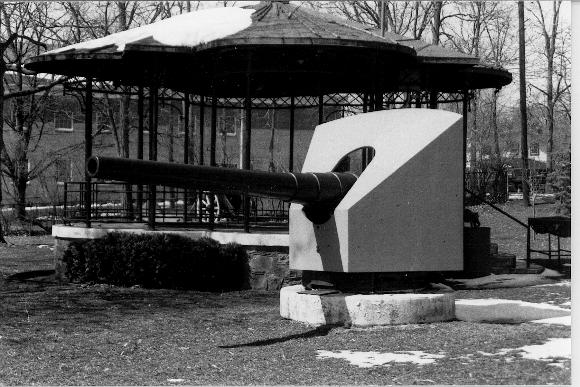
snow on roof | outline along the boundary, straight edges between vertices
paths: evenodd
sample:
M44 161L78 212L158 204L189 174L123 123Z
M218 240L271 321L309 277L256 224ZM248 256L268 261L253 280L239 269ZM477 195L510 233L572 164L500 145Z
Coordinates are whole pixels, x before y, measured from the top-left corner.
M120 32L96 39L67 46L46 52L45 54L54 54L71 50L90 50L102 48L108 46L115 45L117 51L123 51L126 44L136 42L147 38L151 38L163 44L174 46L192 47L228 36L248 28L252 22L251 17L255 10L235 7L207 9L175 16L147 25Z

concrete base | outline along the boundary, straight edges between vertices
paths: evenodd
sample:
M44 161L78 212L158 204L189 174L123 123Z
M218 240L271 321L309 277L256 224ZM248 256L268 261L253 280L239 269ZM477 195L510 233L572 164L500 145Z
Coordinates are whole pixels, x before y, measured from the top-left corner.
M282 288L280 294L280 313L282 317L318 326L323 325L349 325L363 327L386 325L394 325L448 321L455 319L455 302L454 295L450 293L440 294L339 294L321 295L299 294L305 289L301 284Z

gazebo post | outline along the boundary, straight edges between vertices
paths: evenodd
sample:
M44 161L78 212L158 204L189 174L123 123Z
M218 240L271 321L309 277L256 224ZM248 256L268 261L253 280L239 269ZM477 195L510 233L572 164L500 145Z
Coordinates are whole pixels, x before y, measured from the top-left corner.
M432 109L437 109L438 107L438 92L436 91L431 91L431 93L429 95L429 108Z
M138 117L138 127L137 150L137 159L142 160L143 158L144 131L144 89L142 85L138 85L138 99L137 103ZM143 185L137 185L137 219L140 223L142 221L143 199Z
M246 76L246 93L244 102L245 114L245 123L243 137L243 150L244 152L242 160L242 169L250 170L251 154L251 139L252 117L252 98L251 92L252 80L251 76L252 64L252 54L250 53L248 57ZM249 223L250 219L250 198L246 192L243 196L243 208L244 214L243 225L245 233L250 231Z
M190 105L190 96L188 92L184 93L183 116L184 133L184 137L183 164L189 164L190 135L189 125ZM188 220L188 215L187 211L188 205L188 194L189 190L185 188L183 199L183 219L184 225Z
M92 156L92 142L93 112L93 94L92 85L93 81L92 77L86 78L85 95L85 160ZM85 170L85 186L84 195L85 219L86 227L91 227L91 211L92 199L91 178Z
M157 159L157 130L158 100L157 96L158 92L157 86L151 85L149 88L149 160L156 161ZM156 187L154 183L149 186L148 215L148 224L151 229L155 229L156 203Z
M363 172L367 165L367 148L362 148L361 153L361 172L362 170ZM368 111L368 94L364 92L363 97L363 103L362 108L364 114Z
M295 128L295 98L293 94L290 98L290 111L289 134L289 162L288 171L293 173L294 153L294 138L295 132L294 134Z
M376 96L378 96L374 93L370 93L369 100L369 107L367 111L372 112L376 111ZM371 161L372 159L372 150L367 148L366 152L364 164L365 162L365 169Z
M205 96L200 94L199 113L199 126L198 131L199 137L198 141L199 165L204 165L204 139L205 117Z
M468 118L468 113L469 95L467 90L463 90L462 107L462 112L463 118L462 116L463 144L463 186L464 190L463 195L463 207L465 207L465 190L466 186L465 181L466 167L467 155L466 157L467 145Z
M211 120L210 143L210 166L216 166L216 146L217 124L217 98L215 94L215 88L212 95L211 112ZM215 203L214 196L213 192L209 192L209 230L213 229L215 224L215 215L214 211Z
M205 117L205 95L199 95L200 100L199 107L199 126L198 131L199 137L198 141L199 165L204 165L204 139ZM199 209L198 217L200 224L203 220L203 216L201 204L202 204L203 196L202 192L198 190L197 195L197 201Z
M324 95L321 93L318 98L318 123L319 125L323 123L324 123Z
M189 164L190 135L189 121L190 109L190 97L189 93L184 93L183 112L183 123L184 135L183 164Z

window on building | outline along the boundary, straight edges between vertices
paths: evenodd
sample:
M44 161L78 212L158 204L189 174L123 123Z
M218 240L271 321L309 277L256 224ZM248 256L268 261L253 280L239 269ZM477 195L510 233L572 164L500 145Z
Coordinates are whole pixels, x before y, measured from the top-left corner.
M529 155L532 156L539 156L539 144L537 143L532 143L530 147L529 148Z
M237 128L240 124L240 118L233 116L223 116L218 118L217 128L219 133L224 134L227 136L237 136Z
M72 132L74 129L74 113L67 111L59 111L54 114L54 125L55 131L64 132Z
M54 164L55 168L55 179L59 185L65 182L72 180L72 174L71 161L66 159L57 159Z

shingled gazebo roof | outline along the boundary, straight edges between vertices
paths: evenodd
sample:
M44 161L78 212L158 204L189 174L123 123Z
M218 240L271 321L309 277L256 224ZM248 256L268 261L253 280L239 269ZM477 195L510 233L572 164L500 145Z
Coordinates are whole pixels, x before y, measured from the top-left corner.
M250 93L253 97L295 95L316 95L334 93L392 91L404 89L417 89L462 90L466 88L503 86L509 74L487 72L481 78L473 66L479 63L477 58L432 45L422 46L422 42L409 40L399 35L389 34L384 37L365 26L286 2L263 2L245 7L214 8L176 16L149 25L50 51L30 59L26 64L27 68L34 71L115 81L128 85L155 85L181 91L225 97L243 96ZM471 67L470 73L459 73Z
M271 96L297 94L316 95L323 93L357 91L362 87L370 88L375 74L380 72L385 80L392 69L414 60L414 50L366 31L331 21L324 15L312 13L294 5L277 2L266 2L246 7L215 8L172 17L153 24L90 41L54 50L30 59L26 67L32 70L66 75L89 76L104 80L118 80L126 84L148 83L154 80L161 86L208 95L213 92L221 96L246 95L246 77L252 76L252 94L256 96ZM377 71L360 71L361 67Z

